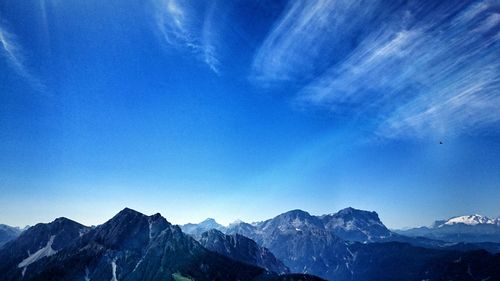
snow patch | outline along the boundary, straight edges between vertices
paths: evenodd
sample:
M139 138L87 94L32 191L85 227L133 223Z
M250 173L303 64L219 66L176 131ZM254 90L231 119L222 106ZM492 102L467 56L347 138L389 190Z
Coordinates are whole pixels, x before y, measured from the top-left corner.
M149 238L151 241L153 237L152 232L153 225L152 224L151 218L148 218L149 230Z
M85 276L84 277L85 281L90 281L89 273L90 275L88 268L86 268L85 271Z
M132 272L135 272L142 262L144 257L142 257L135 266Z
M30 255L25 259L18 264L18 268L25 268L29 265L37 261L42 258L47 257L48 257L57 253L58 252L51 248L55 237L55 235L52 235L46 245L46 246L40 249L34 253Z
M116 271L117 267L116 263L116 259L113 259L111 263L112 271L112 277L111 281L118 281L116 275Z

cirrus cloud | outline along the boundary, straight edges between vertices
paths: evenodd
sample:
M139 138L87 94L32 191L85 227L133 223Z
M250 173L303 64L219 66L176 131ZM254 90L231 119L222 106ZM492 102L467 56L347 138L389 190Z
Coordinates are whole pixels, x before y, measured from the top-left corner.
M7 30L4 26L0 25L0 52L15 72L20 76L27 80L34 89L38 91L44 91L45 85L41 82L39 78L33 75L26 64L25 56L22 48L17 39L15 35Z
M304 81L295 99L304 105L326 108L335 113L345 113L355 118L362 116L376 121L373 129L376 135L389 138L422 137L451 134L476 133L489 130L500 121L500 5L493 1L474 1L466 3L457 3L446 1L438 3L411 1L407 3L389 3L382 1L323 1L293 1L255 54L251 75L265 82L289 80Z
M218 59L214 41L213 24L216 1L212 1L204 6L195 7L192 5L199 5L203 3L173 0L158 0L154 2L155 4L155 20L156 26L160 32L162 37L168 45L180 48L185 48L209 66L212 71L219 73L220 64Z

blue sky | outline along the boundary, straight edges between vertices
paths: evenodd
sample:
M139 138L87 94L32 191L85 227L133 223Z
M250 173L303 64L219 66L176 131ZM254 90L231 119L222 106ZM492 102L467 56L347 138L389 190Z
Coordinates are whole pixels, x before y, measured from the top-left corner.
M209 216L225 224L238 219L255 222L297 207L315 214L331 213L347 206L376 211L390 228L429 224L435 219L472 213L499 217L500 177L500 5L494 1L274 1L183 1L179 0L111 1L3 0L0 9L0 222L13 225L33 224L65 216L89 225L103 222L125 206L150 214L159 212L175 223L198 222Z

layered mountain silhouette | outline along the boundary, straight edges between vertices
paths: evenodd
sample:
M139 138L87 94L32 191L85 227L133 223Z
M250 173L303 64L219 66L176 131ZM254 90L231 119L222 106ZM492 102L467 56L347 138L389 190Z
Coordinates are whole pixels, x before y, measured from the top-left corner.
M254 223L237 222L224 229L228 235L241 234L254 240L261 246L267 248L293 272L310 273L331 280L478 280L498 276L499 255L482 250L483 245L453 243L421 237L410 237L391 232L380 220L377 213L347 208L333 214L318 216L314 216L302 210L293 210L266 221Z
M385 227L376 213L348 208L333 214L314 216L302 210L295 210L281 214L271 219L256 223L236 222L225 228L212 219L204 221L201 225L192 224L181 227L171 224L159 214L148 216L126 208L105 223L95 227L88 227L65 218L59 218L50 223L34 225L0 247L0 281L23 280L131 281L142 280L241 280L323 280L347 281L360 280L375 281L392 280L500 280L500 254L485 251L481 243L453 243L427 238L414 238L395 233ZM488 247L499 245L487 241ZM442 225L455 225L461 223L446 223ZM481 226L484 222L470 224Z
M24 232L20 237L9 242L0 249L0 275L4 281L15 280L107 280L129 280L280 280L321 280L315 277L301 274L289 275L280 275L267 271L260 267L234 260L228 257L206 249L199 243L181 231L180 227L171 224L159 214L148 216L130 209L125 209L105 223L94 228L86 227L67 219L58 219L51 223L37 225Z

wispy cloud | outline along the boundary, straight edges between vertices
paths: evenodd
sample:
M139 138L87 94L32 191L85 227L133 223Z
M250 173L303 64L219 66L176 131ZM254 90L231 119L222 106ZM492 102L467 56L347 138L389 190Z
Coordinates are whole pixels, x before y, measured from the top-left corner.
M484 72L477 75L471 75L467 82L451 84L447 87L440 88L438 92L434 92L431 97L421 96L401 108L380 126L378 133L380 136L392 138L396 137L417 136L421 137L436 136L443 138L462 133L478 133L486 126L500 122L500 114L499 110L500 100L497 89L499 81L498 78L490 80L484 78Z
M283 13L255 55L252 67L252 78L264 82L286 80L312 74L319 68L321 68L325 58L336 52L342 52L349 47L341 44L346 33L362 32L362 20L368 20L374 17L378 9L376 1L369 2L357 0L342 0L334 1L326 0L308 1L299 0L290 2Z
M208 65L212 71L219 74L220 63L217 57L216 47L214 43L213 22L214 13L216 5L216 1L211 1L205 6L196 8L189 5L201 4L186 1L170 0L159 0L155 2L155 13L156 25L166 43L177 48L185 48Z
M325 107L335 112L347 112L355 118L364 114L376 120L376 134L385 137L399 137L475 133L500 122L500 23L499 5L492 1L481 1L459 5L447 2L430 8L426 3L387 7L393 14L376 21L368 10L377 9L376 1L367 6L356 6L356 2L346 5L341 16L330 16L337 12L342 1L312 1L305 4L292 4L256 54L253 71L268 80L287 78L295 72L307 77L312 71L297 66L308 64L315 68L320 58L331 63L319 75L310 79L299 93L297 99L303 104ZM348 44L349 40L360 41L350 52L339 54L324 53L319 56L315 52L327 47L338 50L343 50L335 45ZM344 30L335 40L319 39L329 25L335 30ZM351 22L343 21L343 17L351 18L354 6L359 10L355 21L361 22L369 32L359 30ZM351 31L359 36L342 35ZM312 55L303 55L311 49Z
M22 77L28 81L35 90L40 91L44 91L45 86L37 77L32 74L26 65L24 54L20 44L18 43L15 35L7 30L4 26L0 25L0 52L15 72Z

